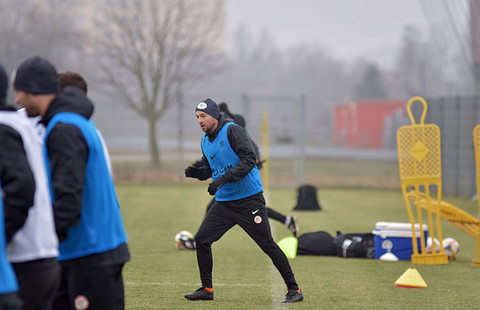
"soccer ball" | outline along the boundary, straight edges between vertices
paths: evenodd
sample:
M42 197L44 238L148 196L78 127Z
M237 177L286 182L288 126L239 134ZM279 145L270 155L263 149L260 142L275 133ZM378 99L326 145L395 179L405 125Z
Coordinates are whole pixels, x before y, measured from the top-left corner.
M196 246L195 242L194 237L190 232L183 230L185 231L181 231L175 235L175 243L177 248L182 250L185 249L194 250Z
M427 239L426 248L426 253L439 253L441 248L440 241L436 238L435 237L432 245L432 237L428 237ZM433 249L435 249L435 252L433 252Z
M453 238L446 238L442 241L443 249L444 247L444 252L448 257L449 260L456 260L459 254L459 243Z

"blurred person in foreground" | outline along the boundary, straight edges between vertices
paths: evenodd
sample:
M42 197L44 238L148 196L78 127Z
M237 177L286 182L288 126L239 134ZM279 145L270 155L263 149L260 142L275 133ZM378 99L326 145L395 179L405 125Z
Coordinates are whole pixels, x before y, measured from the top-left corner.
M3 195L5 226L7 241L7 255L15 271L19 286L19 295L23 302L23 310L38 309L50 309L60 278L60 268L57 260L58 252L58 240L55 230L52 204L50 198L45 166L42 154L42 147L35 129L26 114L18 113L15 107L7 104L5 100L7 85L0 82L0 141L0 178L3 189ZM0 81L7 80L6 72L0 65Z
M5 310L22 310L22 302L18 295L19 288L16 276L7 256L7 241L5 225L3 195L0 200L0 309ZM8 79L4 68L0 64L0 105L4 107L6 98L8 86ZM25 185L25 196L28 198L25 200L33 204L34 186L33 176L30 169L30 173L26 177L27 182ZM4 145L4 138L8 135L8 131L4 131L1 129L8 129L0 125L0 137ZM25 153L23 157L19 157L20 165L28 165ZM0 189L3 193L2 182L0 180Z
M103 149L94 124L90 118L93 112L93 103L85 96L84 92L76 87L66 87L62 92L58 92L58 80L56 68L44 58L34 57L26 60L17 68L14 80L14 87L16 91L16 102L24 106L29 116L41 116L41 122L46 128L43 146L53 205L56 230L60 242L58 259L61 266L62 279L52 309L124 309L124 287L122 275L123 266L130 258L126 236L112 178L107 166Z
M18 285L15 273L7 257L6 248L6 236L4 227L3 206L3 199L0 199L0 310L22 310L22 302L18 295ZM1 184L0 189L1 191Z
M86 96L88 91L88 86L86 80L78 73L70 71L66 71L58 73L59 85L59 90L64 91L66 87L72 86L77 88L83 91ZM106 143L102 134L97 127L97 133L101 141L105 157L110 173L112 173L111 161L108 149Z
M215 195L215 202L207 213L195 237L197 258L202 286L193 293L184 295L187 300L213 300L214 296L212 278L213 260L211 247L212 243L220 239L229 229L238 224L257 244L271 259L284 280L288 290L283 303L299 302L303 300L303 294L297 284L289 263L285 255L272 238L263 193L263 189L256 162L256 156L250 138L243 128L230 121L223 112L219 111L217 104L212 99L207 99L196 106L195 113L199 124L204 134L201 141L203 157L207 169L198 170L190 166L185 169L185 176L205 180L212 176L212 181L207 188L210 195Z

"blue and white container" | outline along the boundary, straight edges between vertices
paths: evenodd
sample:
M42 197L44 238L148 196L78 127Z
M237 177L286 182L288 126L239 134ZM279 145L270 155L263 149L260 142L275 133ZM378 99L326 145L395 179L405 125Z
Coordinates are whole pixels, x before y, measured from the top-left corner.
M412 240L412 228L411 223L383 222L377 222L374 230L373 231L374 237L375 259L379 259L384 254L388 252L392 253L400 260L410 260L413 253ZM420 237L420 225L415 223L415 232L417 239L418 251L421 252ZM428 232L428 225L423 224L423 228L425 241L427 240Z

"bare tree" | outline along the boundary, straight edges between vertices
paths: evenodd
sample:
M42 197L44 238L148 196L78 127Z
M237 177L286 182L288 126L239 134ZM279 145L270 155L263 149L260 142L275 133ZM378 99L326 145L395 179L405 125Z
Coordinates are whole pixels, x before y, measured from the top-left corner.
M101 70L105 75L109 86L107 90L147 121L151 164L153 168L160 168L160 151L157 140L157 123L169 107L179 103L184 87L189 84L214 73L218 66L219 55L223 52L223 34L224 0L199 1L191 0L123 0L119 1L106 1L105 12L96 23L98 34L95 39L95 57Z
M391 90L392 97L401 98L409 98L415 95L430 96L447 96L463 94L472 94L474 91L474 83L472 72L461 71L463 67L454 61L459 54L454 44L446 41L440 45L440 42L434 40L430 37L423 39L419 30L412 26L405 26L404 33L400 48L396 51L395 60L394 74L389 86ZM444 32L442 27L438 26L432 31L433 37L440 35Z
M387 92L384 85L383 80L382 73L380 69L377 64L373 63L368 63L363 73L361 80L358 82L354 91L354 95L355 99L383 99L387 98Z
M47 1L37 0L0 0L0 34L2 41L0 48L1 61L10 71L26 58L37 55L47 58L57 65L71 64L76 54L81 51L82 36L78 24L79 11L82 7L82 0L51 0Z

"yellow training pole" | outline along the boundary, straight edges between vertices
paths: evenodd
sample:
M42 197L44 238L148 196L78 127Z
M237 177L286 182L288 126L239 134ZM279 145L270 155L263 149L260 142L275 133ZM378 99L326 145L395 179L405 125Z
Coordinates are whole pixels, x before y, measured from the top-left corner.
M474 127L473 133L474 147L475 154L476 172L477 192L477 196L480 195L480 124ZM479 249L480 247L480 229L477 237L477 241L473 259L472 260L472 266L476 267L480 267ZM477 197L478 204L478 216L480 216L480 199Z
M263 158L264 162L262 168L263 172L262 177L262 181L265 193L269 191L269 183L270 185L269 178L269 143L268 120L268 112L264 110L263 114L262 125L262 136L263 154Z

